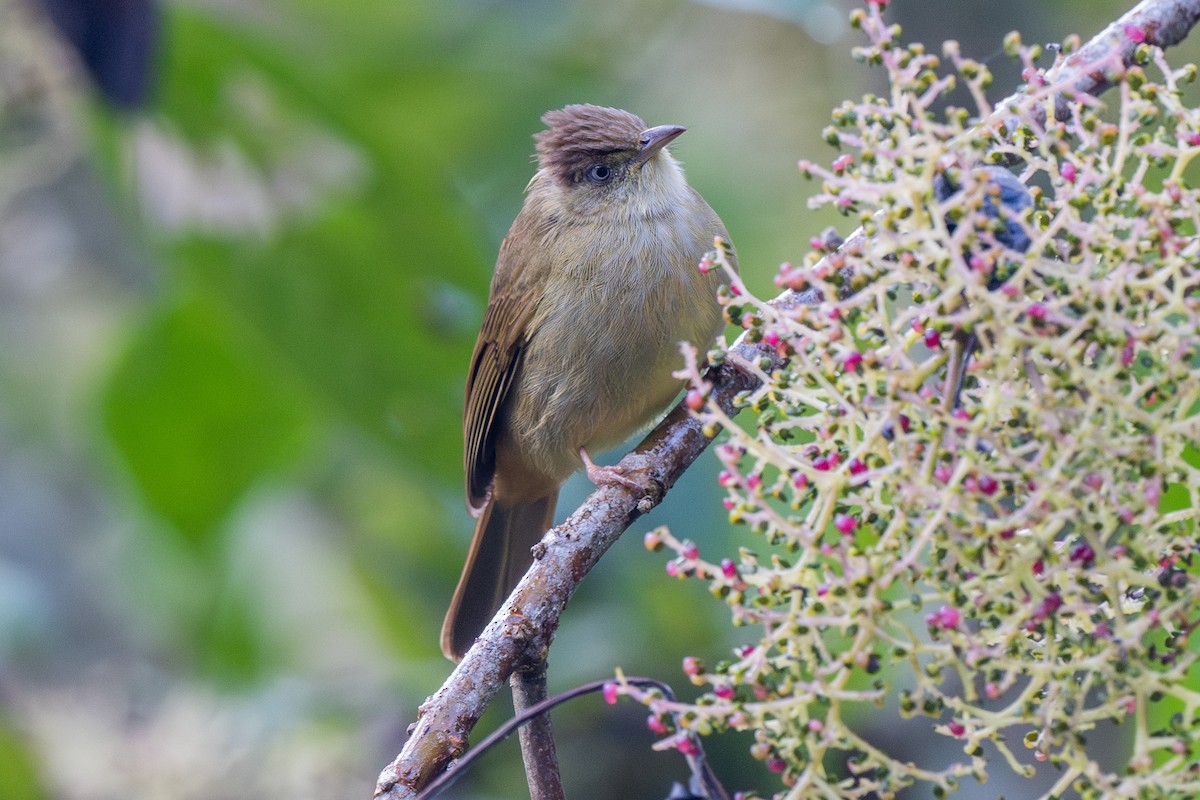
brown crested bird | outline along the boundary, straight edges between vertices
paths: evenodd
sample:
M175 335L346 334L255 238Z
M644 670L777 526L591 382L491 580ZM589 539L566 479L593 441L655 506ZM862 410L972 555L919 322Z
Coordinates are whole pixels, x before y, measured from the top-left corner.
M729 238L720 219L685 179L682 169L664 147L686 130L678 126L647 127L639 117L625 111L591 105L571 105L542 116L547 128L535 136L539 168L527 187L525 203L500 247L486 310L466 381L464 431L467 500L477 523L466 563L442 630L441 647L449 659L461 658L532 562L530 550L551 526L559 486L583 464L594 481L622 481L613 468L595 468L586 453L621 443L661 412L682 387L671 372L682 366L681 341L707 347L723 323L716 295L721 275L697 269L717 236Z

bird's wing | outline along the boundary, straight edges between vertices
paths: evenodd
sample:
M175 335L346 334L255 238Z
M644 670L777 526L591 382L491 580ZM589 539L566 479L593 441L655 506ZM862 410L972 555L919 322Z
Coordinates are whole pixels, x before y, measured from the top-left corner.
M485 504L495 470L495 444L498 417L520 368L522 357L532 333L530 326L545 275L540 256L543 251L529 240L530 228L519 218L501 245L488 304L475 347L466 383L464 418L464 460L468 506L477 515ZM514 253L524 254L525 260L515 259Z

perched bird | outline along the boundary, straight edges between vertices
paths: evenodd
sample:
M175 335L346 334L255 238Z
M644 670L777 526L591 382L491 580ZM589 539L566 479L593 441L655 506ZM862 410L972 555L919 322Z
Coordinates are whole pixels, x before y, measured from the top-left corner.
M697 269L717 236L728 238L722 221L685 179L683 170L665 147L686 129L676 126L649 127L631 112L591 105L571 105L542 116L547 129L535 135L539 168L527 187L524 205L500 247L488 303L466 381L464 427L467 501L477 523L467 559L442 630L442 651L451 659L461 658L531 563L530 549L551 527L559 486L581 465L596 482L624 480L614 469L592 465L587 453L618 444L649 423L682 388L671 372L682 366L679 342L707 346L723 324L716 294L721 275Z

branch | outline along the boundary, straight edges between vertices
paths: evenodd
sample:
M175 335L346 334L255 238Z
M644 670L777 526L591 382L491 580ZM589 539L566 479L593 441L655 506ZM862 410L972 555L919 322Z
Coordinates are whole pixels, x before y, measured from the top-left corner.
M1144 0L1067 58L1059 69L1054 83L1064 82L1073 85L1076 93L1097 96L1114 85L1114 73L1106 66L1111 66L1113 58L1123 67L1134 66L1137 47L1143 44L1166 48L1177 44L1185 38L1200 18L1200 3L1195 0ZM1068 119L1071 112L1070 96L1061 93L1056 99L1055 114L1058 120Z
M375 796L392 800L411 797L451 761L464 753L468 734L513 670L544 659L566 603L578 585L604 553L635 520L652 509L712 440L702 432L700 424L681 403L635 450L620 461L624 474L642 487L644 496L636 496L632 490L616 483L601 486L563 523L550 531L534 551L535 560L512 594L440 689L420 707L417 722L401 754L381 773ZM731 414L735 395L758 385L758 380L726 364L709 372L715 399ZM743 347L748 358L760 357L759 351L749 345Z
M520 746L530 792L530 800L566 800L562 786L551 719L547 712L538 715L519 730ZM510 678L513 697L514 713L518 716L537 704L547 699L546 662L542 661L531 667L515 671Z
M470 731L513 670L544 660L565 605L577 586L604 553L634 521L657 505L686 469L708 445L717 431L706 431L681 402L637 448L619 463L627 475L643 489L638 493L618 484L599 487L563 524L551 530L534 550L534 563L499 612L439 690L420 707L418 719L401 753L380 775L375 797L391 800L411 800L417 791L465 751ZM1139 43L1164 47L1180 42L1200 18L1200 0L1145 0L1053 69L1048 77L1052 86L1071 87L1075 93L1096 94L1110 87L1113 67L1132 67ZM711 386L710 400L732 416L736 396L759 387L757 374L769 373L782 364L782 358L771 346L749 344L743 337L731 348L733 357L704 376ZM785 292L768 304L779 311L822 302L819 291ZM842 255L865 244L868 236L860 227L822 264L835 268ZM994 105L993 117L1003 114L1023 96L1018 94ZM1055 99L1056 115L1071 101L1064 94ZM734 368L734 362L749 365L749 369Z

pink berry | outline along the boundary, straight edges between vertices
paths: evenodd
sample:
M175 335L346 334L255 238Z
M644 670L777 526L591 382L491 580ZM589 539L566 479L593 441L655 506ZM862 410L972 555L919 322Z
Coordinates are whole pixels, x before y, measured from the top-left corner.
M1075 545L1071 550L1069 556L1071 561L1079 563L1086 567L1094 563L1095 557L1095 553L1092 547L1084 541Z
M961 620L961 613L957 608L950 606L944 606L926 618L927 626L931 628L952 629L957 627Z
M855 531L859 523L853 516L840 513L835 516L834 524L836 528L844 535L850 535Z

